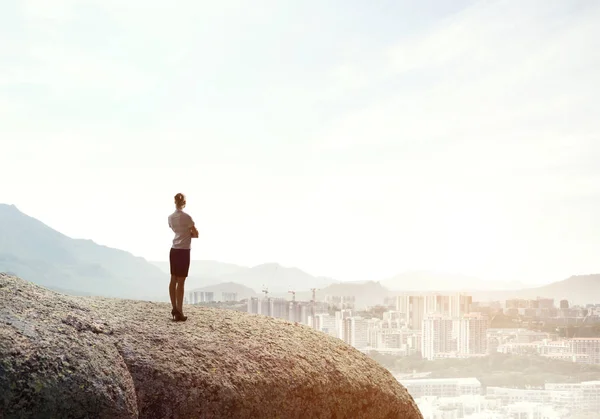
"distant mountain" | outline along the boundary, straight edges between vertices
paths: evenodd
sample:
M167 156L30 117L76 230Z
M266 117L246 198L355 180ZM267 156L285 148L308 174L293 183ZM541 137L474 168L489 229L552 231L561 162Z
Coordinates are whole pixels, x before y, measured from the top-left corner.
M297 268L284 267L276 263L261 264L251 268L233 264L204 260L191 261L189 277L186 283L188 287L203 287L225 283L236 283L250 288L259 294L264 286L268 288L270 293L285 293L289 290L308 290L314 287L321 287L338 282L330 278L313 276ZM169 262L151 262L167 273L169 273Z
M257 297L259 294L250 288L240 284L230 282L228 283L224 283L198 288L192 289L189 291L211 292L215 292L215 300L220 301L222 298L222 293L237 293L237 299L240 300L247 299L253 297Z
M577 304L582 305L590 303L600 303L600 274L585 275L573 276L565 280L538 287L515 290L487 291L472 292L474 299L483 301L490 300L504 300L513 298L534 299L538 297L547 298L553 298L558 305L559 300L566 299L571 304Z
M148 299L167 299L166 290L168 279L160 269L141 258L124 251L99 245L90 240L72 239L49 227L40 221L28 216L20 211L13 205L0 204L0 271L14 273L22 278L61 292L82 295L96 295L125 298Z
M382 285L394 291L459 291L488 290L500 290L519 289L525 286L521 283L515 281L509 282L489 281L465 275L425 271L413 271L400 274L386 280L381 281Z
M190 264L190 276L211 280L221 277L221 276L235 273L249 269L248 267L215 261L207 260L192 260ZM168 261L151 261L151 263L155 265L168 274L170 273L170 266Z
M584 275L572 276L568 279L540 287L531 289L536 295L547 296L551 296L557 300L562 299L566 299L571 302L579 304L594 303L600 303L600 274L592 274L590 275Z
M355 305L357 309L363 309L370 306L380 305L384 303L385 298L396 294L383 286L380 282L367 281L365 282L343 282L332 284L322 288L317 288L315 297L317 301L325 301L328 296L355 296ZM296 294L296 300L307 301L312 298L311 292L301 292Z
M334 281L327 278L313 276L297 268L284 267L275 263L266 263L248 269L225 275L219 277L220 282L233 282L247 286L258 292L262 290L263 286L267 287L270 293L285 293L289 290L297 290L295 291L308 290L314 287L325 287Z
M150 262L124 251L99 245L90 240L73 239L51 228L40 221L28 216L20 211L13 205L0 204L0 271L11 273L49 288L65 293L77 295L97 295L123 298L168 300L167 290L169 270L168 262ZM192 261L186 288L191 289L226 283L234 283L249 288L255 293L259 293L264 285L272 292L286 292L290 289L307 290L313 287L324 287L334 282L330 278L315 277L299 269L284 267L278 264L263 264L252 268L213 261ZM239 288L239 295L251 295L246 288Z
M186 288L195 287L204 287L204 286L220 284L225 281L219 279L223 276L247 270L251 268L233 264L207 260L192 260L190 264L189 276L186 282ZM170 266L168 261L156 261L151 263L160 268L167 276L170 275Z
M573 276L565 280L537 287L527 287L519 282L505 282L483 281L472 277L450 274L444 274L422 271L408 272L380 282L395 294L402 292L434 291L447 292L460 291L470 293L475 301L502 301L514 298L534 299L538 297L547 298L554 298L557 304L560 299L567 299L572 304L600 303L600 274L593 275Z
M0 204L0 272L8 272L44 286L64 293L80 295L98 295L123 298L168 300L167 289L169 268L167 262L149 262L128 252L99 245L90 240L72 239L18 210L15 206ZM276 263L262 264L252 268L213 261L193 261L186 285L187 290L198 288L220 292L231 289L240 296L259 294L263 286L267 287L271 296L288 296L287 290L295 290L298 301L311 299L310 288L317 288L317 300L324 300L327 295L336 296L355 295L357 306L380 305L386 296L395 295L403 291L467 291L478 301L544 297L567 300L572 304L600 303L600 274L574 276L565 280L535 288L519 287L518 283L489 282L466 276L425 272L408 272L380 282L346 283L327 278L313 276L297 268L284 267Z

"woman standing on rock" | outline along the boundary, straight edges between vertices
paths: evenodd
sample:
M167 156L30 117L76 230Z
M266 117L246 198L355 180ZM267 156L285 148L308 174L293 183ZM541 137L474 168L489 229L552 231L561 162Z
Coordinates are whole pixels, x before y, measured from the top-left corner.
M186 205L186 199L183 194L179 193L174 196L176 210L168 218L169 226L175 234L170 252L170 266L171 280L169 288L170 297L173 309L171 313L174 321L186 321L188 317L183 315L184 284L189 272L191 247L191 240L198 237L198 232L190 215L189 215L182 210Z

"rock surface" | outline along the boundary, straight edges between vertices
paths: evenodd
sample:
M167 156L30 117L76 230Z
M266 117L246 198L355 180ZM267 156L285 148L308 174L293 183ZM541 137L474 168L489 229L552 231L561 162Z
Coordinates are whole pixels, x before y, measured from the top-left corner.
M0 417L70 418L74 417L115 418L395 418L423 418L412 398L387 370L345 343L304 326L268 317L223 310L186 306L187 322L171 322L169 304L61 295L16 278L0 274Z

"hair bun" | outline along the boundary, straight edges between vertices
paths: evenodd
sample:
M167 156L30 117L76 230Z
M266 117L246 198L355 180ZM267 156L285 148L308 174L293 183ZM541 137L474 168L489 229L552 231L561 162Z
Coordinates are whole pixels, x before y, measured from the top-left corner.
M185 201L185 196L181 193L177 193L174 198L176 204L179 206Z

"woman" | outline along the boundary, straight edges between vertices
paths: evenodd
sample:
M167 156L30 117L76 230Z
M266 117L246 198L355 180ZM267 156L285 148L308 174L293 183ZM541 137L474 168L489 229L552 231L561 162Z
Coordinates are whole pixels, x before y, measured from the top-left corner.
M171 313L174 321L184 321L188 319L183 314L184 283L188 275L190 263L191 240L198 237L198 232L190 215L189 215L182 210L186 205L186 199L183 194L179 193L174 197L176 209L175 212L168 217L169 226L175 234L170 252L170 266L171 280L169 288L170 297L173 309Z

